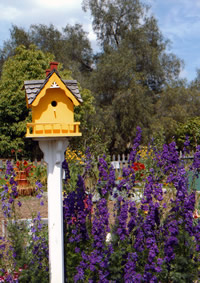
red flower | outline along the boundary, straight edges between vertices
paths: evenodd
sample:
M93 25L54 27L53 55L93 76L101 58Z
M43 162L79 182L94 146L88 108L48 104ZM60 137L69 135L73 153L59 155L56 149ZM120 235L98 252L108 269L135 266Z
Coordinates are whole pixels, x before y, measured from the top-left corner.
M29 165L27 164L29 163L25 160L23 164L25 166Z
M17 160L16 165L19 169L20 165L20 162L18 161Z
M195 210L193 214L193 218L196 218L194 219L199 218L200 218L200 215L199 215L197 210Z
M71 220L72 220L72 224L74 224L77 220L77 218L76 217L72 217Z
M132 168L135 170L133 171L137 171L144 170L145 169L145 165L143 163L135 162L134 161Z

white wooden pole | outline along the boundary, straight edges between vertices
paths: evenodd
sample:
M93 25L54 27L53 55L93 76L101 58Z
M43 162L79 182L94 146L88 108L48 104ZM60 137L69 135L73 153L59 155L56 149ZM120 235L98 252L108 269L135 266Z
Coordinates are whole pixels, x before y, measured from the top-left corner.
M64 283L64 250L63 227L63 214L62 191L62 162L64 159L64 152L68 146L68 142L66 138L61 138L59 139L49 139L39 140L39 145L44 154L44 161L48 164L47 168L48 180L47 178L48 194L48 221L49 243L49 256L50 278L50 283Z

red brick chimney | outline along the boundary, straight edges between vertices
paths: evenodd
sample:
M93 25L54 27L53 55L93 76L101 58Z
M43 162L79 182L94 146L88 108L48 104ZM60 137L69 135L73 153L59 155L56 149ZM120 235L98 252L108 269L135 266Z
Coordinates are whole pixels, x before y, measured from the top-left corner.
M57 71L58 62L50 62L50 70L53 71L51 70L56 69Z
M46 72L46 78L48 76L51 71L55 69L56 70L57 70L58 64L58 62L50 62L50 69L47 69Z
M47 69L46 72L46 78L48 76L51 70L49 69Z

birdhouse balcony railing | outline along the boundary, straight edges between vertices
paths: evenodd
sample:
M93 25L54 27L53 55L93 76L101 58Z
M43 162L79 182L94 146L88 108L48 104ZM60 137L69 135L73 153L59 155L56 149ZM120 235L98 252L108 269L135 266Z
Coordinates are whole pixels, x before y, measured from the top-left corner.
M27 130L26 137L34 138L35 137L58 137L75 136L79 136L83 135L79 132L79 128L80 122L75 122L73 123L68 124L58 123L27 123Z

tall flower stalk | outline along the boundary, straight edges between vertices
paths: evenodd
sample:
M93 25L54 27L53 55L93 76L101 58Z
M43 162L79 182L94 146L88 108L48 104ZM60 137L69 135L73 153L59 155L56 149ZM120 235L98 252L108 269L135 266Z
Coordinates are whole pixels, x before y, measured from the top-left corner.
M152 162L148 164L148 169L142 177L143 186L139 200L135 198L135 172L140 161L138 153L141 139L141 129L137 127L137 132L129 159L129 165L123 168L121 180L116 182L115 170L107 160L105 156L98 160L98 175L96 187L101 198L93 203L91 194L86 190L84 180L84 173L89 175L93 165L89 151L86 152L85 170L81 170L83 176L79 175L74 178L75 182L69 192L63 194L63 207L65 234L65 262L67 282L98 282L102 283L117 282L159 282L163 283L180 282L194 282L200 278L200 220L193 215L197 205L196 191L192 189L188 180L188 171L180 159L174 141L168 145L164 145L162 149L154 149ZM6 249L5 239L0 238L0 262L6 256L7 250L13 259L13 270L19 267L19 262L23 263L26 257L28 267L24 267L19 277L22 282L30 282L31 273L37 276L36 271L40 269L40 282L47 282L48 268L48 259L47 236L45 236L40 213L34 219L28 236L24 238L28 244L25 249L26 254L32 253L31 262L24 254L23 256L11 240L9 249ZM12 218L12 207L17 195L15 189L15 181L11 165L7 166L7 182L4 186L1 195L5 217ZM194 161L189 169L194 173L195 177L199 175L200 167L200 147L198 146L194 157ZM67 172L67 183L72 174L69 170L68 164L64 162L63 167ZM42 193L42 188L37 182L37 196L40 200ZM13 280L12 274L8 274L8 280ZM0 272L5 273L6 269L1 268ZM110 208L111 203L114 207L114 211ZM186 139L185 148L189 145Z

